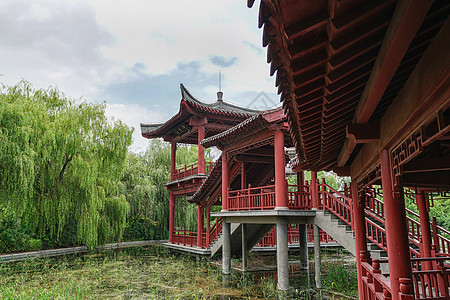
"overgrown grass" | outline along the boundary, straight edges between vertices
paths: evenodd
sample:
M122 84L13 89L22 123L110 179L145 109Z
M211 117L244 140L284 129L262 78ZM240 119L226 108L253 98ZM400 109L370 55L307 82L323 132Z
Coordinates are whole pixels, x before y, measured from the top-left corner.
M327 289L334 291L353 297L358 297L358 293L357 270L355 264L347 264L341 261L336 260L335 262L328 263L324 264L323 286Z
M162 299L202 299L215 298L223 296L250 299L276 297L274 282L267 279L262 281L250 274L245 275L233 274L227 286L223 285L220 269L213 267L204 261L198 262L188 257L168 255L167 250L158 246L151 246L139 248L129 249L119 252L110 251L101 253L75 257L74 256L5 264L0 265L0 299Z

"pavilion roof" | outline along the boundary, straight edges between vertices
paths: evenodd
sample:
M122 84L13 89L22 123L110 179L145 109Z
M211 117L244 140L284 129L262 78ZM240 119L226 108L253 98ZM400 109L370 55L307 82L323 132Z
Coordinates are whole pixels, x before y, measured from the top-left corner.
M218 93L218 99L212 103L206 103L199 100L190 94L183 84L180 84L182 98L181 99L179 112L166 122L155 124L141 124L141 135L147 138L153 138L164 137L164 138L180 136L187 133L192 130L192 126L189 123L190 118L194 116L199 117L206 117L210 120L219 120L225 122L228 128L258 113L259 111L239 106L225 102ZM196 139L190 140L187 138L179 142L192 143L196 143ZM218 132L210 131L209 136Z
M450 11L450 2L444 0L428 1L413 1L313 0L288 1L282 0L260 0L260 5L258 25L263 28L262 45L267 48L267 61L270 65L270 75L276 74L276 85L285 109L298 155L298 165L304 169L321 170L350 165L363 145L351 141L347 136L347 125L352 124L375 124L380 121L387 109L400 91L432 41L447 19ZM248 7L253 6L255 0L248 0Z
M207 148L213 146L217 146L221 144L226 143L239 137L244 133L255 132L261 129L269 127L270 125L280 123L286 120L286 116L282 107L280 107L272 110L264 111L249 118L235 126L227 130L215 135L205 139L200 143Z

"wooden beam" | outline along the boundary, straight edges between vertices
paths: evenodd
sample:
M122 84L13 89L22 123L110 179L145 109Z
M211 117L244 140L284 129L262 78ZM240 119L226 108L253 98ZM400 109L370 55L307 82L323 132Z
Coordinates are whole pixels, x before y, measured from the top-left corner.
M448 180L449 172L447 171L435 171L437 172L415 173L407 173L402 176L402 182L404 186L413 187L418 187L431 188L435 187L437 188L442 187L446 187L446 188L450 187L450 181Z
M426 16L429 9L434 1L431 0L406 0L398 2L380 50L372 72L355 113L355 119L356 123L366 123L370 118L402 60L409 46Z
M450 156L444 157L432 158L414 159L407 163L403 167L403 173L425 172L442 171L450 171Z
M346 130L346 134L347 138L354 138L356 143L369 143L378 141L380 137L380 132L379 123L370 123L366 124L348 124Z
M260 163L273 164L274 162L274 158L268 157L254 156L239 154L240 155L236 155L236 160L239 162L243 162Z
M440 31L433 40L402 89L387 110L380 122L380 139L378 143L365 144L351 165L351 169L352 177L364 176L364 171L372 169L378 163L379 157L379 149L389 149L397 145L402 141L412 132L418 128L430 118L436 118L436 112L441 110L449 105L450 101L450 55L450 43L448 43L448 36L450 36L450 19L447 19L443 25Z
M355 112L354 119L354 123L360 124L367 123L375 110L384 93L402 60L409 46L426 16L429 9L434 1L431 0L400 0L396 7L385 37L369 78ZM344 166L357 143L350 142L346 142L338 157L337 166Z

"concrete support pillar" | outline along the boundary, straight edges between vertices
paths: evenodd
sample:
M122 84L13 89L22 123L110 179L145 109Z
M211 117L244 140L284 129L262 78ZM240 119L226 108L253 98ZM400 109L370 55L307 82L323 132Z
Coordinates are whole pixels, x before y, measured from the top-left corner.
M285 164L284 141L284 134L282 130L278 130L274 132L274 152L275 184L275 203L276 209L288 209L288 201L286 183Z
M365 219L364 201L365 199L361 197L360 193L358 193L357 184L354 179L351 184L351 191L353 206L353 226L355 233L355 246L357 254L363 251L367 252L366 234ZM357 264L358 284L358 291L360 299L364 299L364 292L362 282L361 258L358 254L356 260Z
M206 247L209 247L210 243L211 243L210 238L210 206L207 206L206 209Z
M176 167L176 153L177 143L172 141L171 144L171 180L174 180Z
M314 224L313 226L314 238L314 248L315 268L315 278L316 288L320 289L322 288L321 275L321 263L320 242L320 235L319 228L318 226Z
M204 153L204 147L200 144L201 142L205 137L205 128L203 125L199 125L201 126L198 126L198 173L201 174L206 174L206 163Z
M300 257L301 267L304 271L308 269L308 254L307 233L307 228L306 224L298 224L299 228L299 244L300 254L299 252Z
M403 195L403 187L394 190L394 184L392 171L392 167L388 150L384 149L380 151L381 176L385 211L385 224L389 265L391 287L393 300L400 299L399 293L400 291L400 279L404 282L409 279L412 283L412 275L409 248L408 233L406 219L405 205ZM412 292L413 288L411 284L409 287Z
M431 257L431 250L432 240L430 226L430 222L428 208L428 201L427 196L424 191L425 190L418 189L416 195L416 202L419 213L421 229L422 246L420 250L421 250L421 257ZM431 269L431 262L423 262L427 269Z
M226 150L223 150L222 153L222 210L226 212L229 208L228 198L229 178L229 169L228 154Z
M276 225L276 236L277 242L276 246L277 252L277 266L278 288L279 291L285 291L289 289L289 273L288 250L288 239L287 224L287 220L278 218Z
M173 191L170 191L169 214L169 242L173 242L174 227L175 211L175 197Z
M311 171L311 180L310 187L311 201L311 205L313 209L318 209L319 205L318 185L317 178L317 173L313 171Z
M242 238L241 242L242 248L242 268L243 272L246 272L247 270L247 256L248 252L247 247L247 225L244 223L241 224L242 234Z
M223 236L222 257L222 273L225 275L231 274L231 240L230 233L231 235L230 223L226 223L226 219L223 219L222 228Z
M197 245L198 247L202 247L202 240L203 234L204 220L203 216L204 212L204 208L200 205L198 205L198 209L197 218L198 222L197 223Z

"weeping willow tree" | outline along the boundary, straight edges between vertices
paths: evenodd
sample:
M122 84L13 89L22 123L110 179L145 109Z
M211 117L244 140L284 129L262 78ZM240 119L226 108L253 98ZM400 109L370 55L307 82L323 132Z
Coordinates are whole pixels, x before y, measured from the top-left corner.
M140 154L128 153L127 166L122 181L125 187L127 200L130 204L130 213L128 219L128 225L125 238L130 239L163 239L168 237L169 209L169 193L164 184L170 181L170 144L164 142L158 139L149 140L149 144L145 153ZM176 205L176 216L175 225L190 229L196 228L197 216L196 206L189 203L183 199L179 198ZM177 148L177 165L181 167L181 165L195 163L198 159L198 154L197 147L193 146L184 146L182 145ZM208 149L205 153L210 160Z
M16 86L8 87L2 86L0 96L0 194L0 203L24 222L31 232L44 239L58 243L73 236L74 242L91 246L111 240L120 238L124 229L129 206L122 192L119 184L125 165L127 150L131 142L132 130L119 121L109 122L105 115L105 104L91 104L84 102L75 102L67 99L58 89L34 90L29 83L23 81Z

